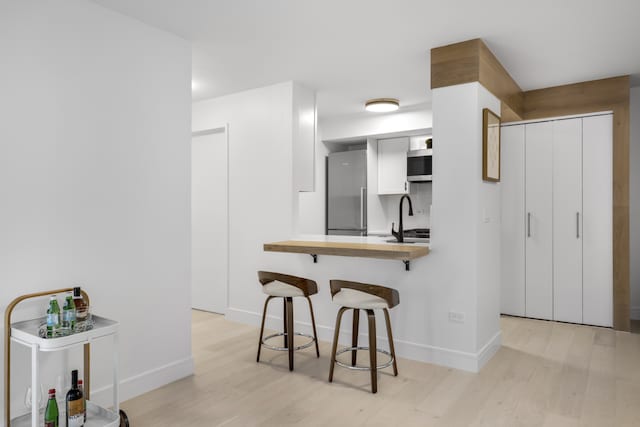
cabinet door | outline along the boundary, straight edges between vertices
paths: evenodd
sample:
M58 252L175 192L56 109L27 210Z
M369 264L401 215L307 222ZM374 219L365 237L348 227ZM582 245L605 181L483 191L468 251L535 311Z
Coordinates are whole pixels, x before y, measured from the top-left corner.
M587 117L583 119L583 261L583 323L587 324L611 327L613 323L612 209L612 115Z
M582 215L582 119L575 119L553 121L553 320L582 324L582 248L583 244L581 227Z
M519 316L525 316L525 152L525 125L520 125L502 127L501 132L501 256L501 313Z
M552 303L553 297L552 288L552 153L552 122L545 122L525 125L525 185L526 189L525 212L525 229L526 235L525 242L525 281L526 303L525 311L527 317L546 319L552 319Z
M383 139L378 141L378 194L406 194L409 190L409 186L407 180L407 153L409 146L409 137L403 137L401 138Z

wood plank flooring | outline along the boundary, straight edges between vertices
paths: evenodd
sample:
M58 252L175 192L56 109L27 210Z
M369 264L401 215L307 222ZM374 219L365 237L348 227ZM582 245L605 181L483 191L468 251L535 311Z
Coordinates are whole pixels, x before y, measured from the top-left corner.
M392 377L390 367L379 374L378 394L369 393L369 373L344 370L337 366L333 385L327 382L330 345L326 342L320 342L321 358L317 359L312 348L295 353L295 372L289 373L286 353L263 349L260 365L255 362L258 328L226 321L222 316L193 311L193 353L196 365L195 375L123 403L133 426L280 426L291 425L314 426L515 426L613 426L640 426L640 335L600 328L507 317L502 318L503 347L478 375L404 359L398 361L399 377Z

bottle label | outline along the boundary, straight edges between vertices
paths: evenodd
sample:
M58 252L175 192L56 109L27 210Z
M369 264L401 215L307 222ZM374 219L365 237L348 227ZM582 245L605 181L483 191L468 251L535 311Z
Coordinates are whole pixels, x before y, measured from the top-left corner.
M63 313L63 324L66 326L73 326L75 323L76 318L76 314L74 310L65 310Z
M45 422L44 426L47 427L57 427L55 422L53 421L48 421L46 422Z
M47 315L47 326L58 326L59 324L59 314L55 313L50 313L48 314Z
M67 418L68 422L67 427L80 427L84 425L84 416L83 399L76 400L67 402L68 411Z

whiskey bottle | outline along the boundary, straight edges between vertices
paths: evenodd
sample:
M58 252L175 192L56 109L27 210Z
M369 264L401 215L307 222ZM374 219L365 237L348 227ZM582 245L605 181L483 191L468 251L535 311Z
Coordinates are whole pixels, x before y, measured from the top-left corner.
M73 300L76 310L76 325L80 332L84 331L86 328L86 322L88 319L89 312L89 308L82 296L81 289L80 287L73 287Z
M55 395L55 389L49 389L49 396L44 416L44 427L59 427L59 413Z
M78 387L78 370L72 370L72 387L68 392L66 396L66 427L80 427L84 426L84 421L83 394Z

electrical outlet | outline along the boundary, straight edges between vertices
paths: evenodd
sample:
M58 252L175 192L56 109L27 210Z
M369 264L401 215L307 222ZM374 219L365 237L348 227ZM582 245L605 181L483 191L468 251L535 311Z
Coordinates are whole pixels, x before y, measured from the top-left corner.
M450 311L449 314L449 321L459 323L464 323L465 321L465 313Z

